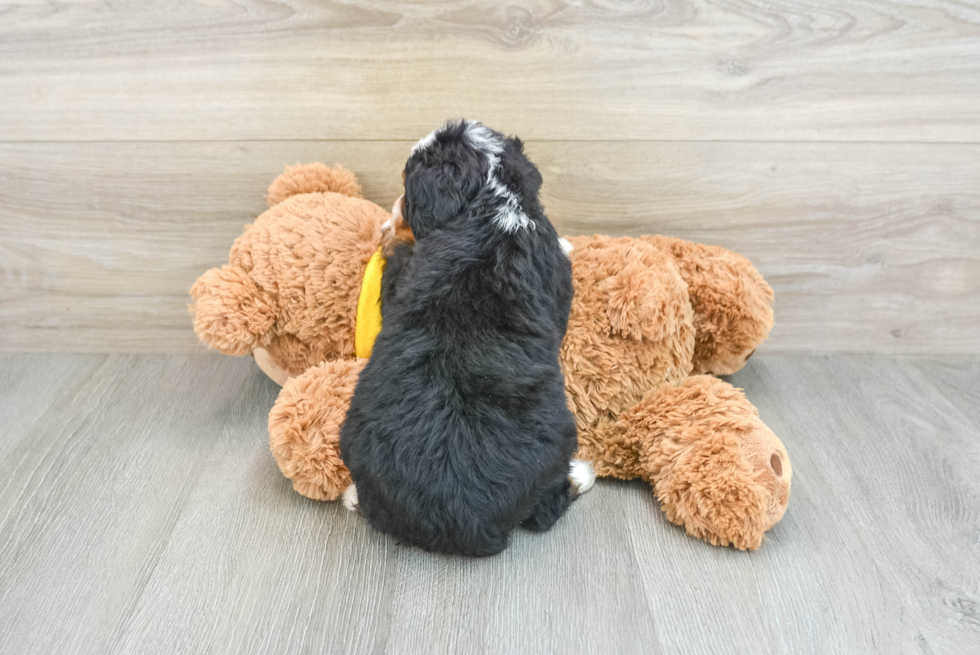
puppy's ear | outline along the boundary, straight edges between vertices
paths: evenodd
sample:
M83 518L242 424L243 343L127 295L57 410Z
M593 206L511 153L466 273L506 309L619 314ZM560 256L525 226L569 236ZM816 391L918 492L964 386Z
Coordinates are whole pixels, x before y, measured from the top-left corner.
M472 157L465 157L459 161L437 161L428 166L426 162L406 169L404 216L416 238L424 239L427 233L444 225L449 220L460 213L464 207L478 192L484 183L485 173Z

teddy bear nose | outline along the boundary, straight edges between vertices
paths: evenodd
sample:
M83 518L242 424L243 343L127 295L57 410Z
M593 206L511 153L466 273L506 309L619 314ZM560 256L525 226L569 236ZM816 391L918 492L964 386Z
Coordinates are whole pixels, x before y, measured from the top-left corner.
M778 477L782 475L782 467L781 460L778 454L773 453L770 459L770 464L776 476Z

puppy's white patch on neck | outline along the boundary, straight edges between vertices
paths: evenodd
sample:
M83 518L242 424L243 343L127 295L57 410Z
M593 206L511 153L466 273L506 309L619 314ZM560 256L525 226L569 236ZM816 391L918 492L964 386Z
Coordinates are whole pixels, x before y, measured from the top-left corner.
M558 241L561 248L565 256L570 258L570 255L574 247L566 238L559 237Z
M504 150L503 139L497 133L476 121L471 120L466 122L465 136L471 147L485 155L488 164L487 185L502 202L493 219L496 224L506 232L515 232L519 229L534 229L533 223L523 210L517 197L498 177L499 161L499 156Z
M534 224L522 209L516 195L500 181L497 175L499 164L499 157L495 154L487 154L488 168L487 185L502 202L493 219L497 225L507 232L515 232L519 229L534 229Z

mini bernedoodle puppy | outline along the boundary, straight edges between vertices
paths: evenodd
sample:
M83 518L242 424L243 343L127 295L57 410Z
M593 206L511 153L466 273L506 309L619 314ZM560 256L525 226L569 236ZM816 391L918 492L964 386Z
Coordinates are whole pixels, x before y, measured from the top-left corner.
M570 460L578 444L574 419L567 406L559 354L573 293L570 262L538 199L542 176L523 153L523 144L474 121L453 121L419 141L406 164L403 215L415 240L395 243L385 269L382 284L382 328L357 385L340 437L341 454L355 481L344 495L347 506L359 509L372 525L404 542L437 552L487 556L503 551L516 525L542 531L551 528L578 494L588 489L595 477L588 463Z

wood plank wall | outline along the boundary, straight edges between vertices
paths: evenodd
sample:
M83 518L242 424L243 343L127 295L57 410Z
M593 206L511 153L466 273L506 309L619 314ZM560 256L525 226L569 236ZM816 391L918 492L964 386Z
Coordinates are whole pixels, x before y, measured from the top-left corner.
M411 143L448 117L473 117L523 137L545 177L545 205L560 232L626 235L659 232L725 246L751 257L776 290L776 327L766 348L772 351L980 352L980 4L934 0L804 0L792 3L744 0L472 2L311 2L307 0L116 3L69 1L0 3L0 351L199 351L185 307L188 287L201 272L224 261L233 238L263 209L263 190L284 165L314 160L343 163L359 173L368 198L387 205L399 193L400 171Z

